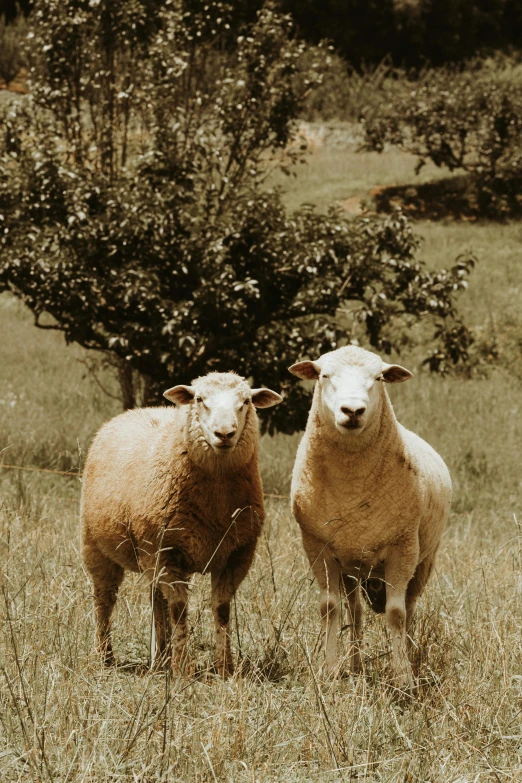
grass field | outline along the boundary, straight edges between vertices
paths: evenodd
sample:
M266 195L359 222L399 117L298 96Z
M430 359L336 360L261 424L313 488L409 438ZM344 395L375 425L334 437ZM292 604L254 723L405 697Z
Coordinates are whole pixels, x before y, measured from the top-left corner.
M421 370L413 381L392 391L399 420L429 440L447 460L455 485L454 505L435 573L421 601L414 631L413 665L421 683L418 696L399 702L388 682L389 644L380 618L367 615L364 675L332 682L323 678L318 643L318 599L286 499L267 497L267 523L254 566L237 597L234 644L244 661L243 672L225 683L209 673L198 680L178 682L146 671L151 623L146 584L131 576L123 584L115 615L115 653L123 666L105 672L94 653L91 587L78 554L79 479L48 473L0 469L0 622L0 781L108 782L119 781L227 781L251 783L354 780L406 783L467 783L522 780L522 477L521 472L522 416L520 346L522 339L520 243L522 226L450 222L417 225L425 239L421 254L431 266L451 262L460 251L472 247L481 260L462 303L467 320L486 338L494 338L500 352L499 366L474 380L433 378ZM80 467L95 428L118 411L118 403L105 396L86 369L84 351L65 346L59 333L37 331L21 306L10 297L0 297L0 448L3 463L63 470ZM350 145L316 153L308 171L289 183L288 204L316 198L320 206L369 191L373 185L413 181L411 160L396 153L359 158ZM279 436L262 440L262 467L266 492L285 496L298 437ZM191 600L192 649L202 672L212 661L212 626L207 579L196 579ZM401 356L401 362L414 371L413 357Z

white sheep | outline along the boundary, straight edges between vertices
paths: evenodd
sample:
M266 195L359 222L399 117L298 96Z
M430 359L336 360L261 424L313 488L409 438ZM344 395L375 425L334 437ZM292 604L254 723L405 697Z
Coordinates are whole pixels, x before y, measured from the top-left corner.
M292 366L289 370L300 378L317 381L306 429L298 450L293 473L291 493L293 513L301 529L304 548L320 588L320 603L327 669L332 675L338 671L337 632L341 577L347 600L352 627L351 662L354 672L361 669L362 611L359 588L362 581L368 601L376 611L385 611L392 642L393 667L398 688L413 687L414 682L406 648L406 635L412 620L416 601L427 583L449 512L451 499L451 479L443 459L423 440L397 422L384 384L406 381L414 376L400 365L384 363L378 355L355 346L348 346L326 353L316 361L303 361Z
M233 373L211 373L194 381L192 386L176 386L165 392L165 397L181 407L136 409L117 416L102 427L93 441L85 465L81 503L83 559L93 581L98 647L108 665L113 662L110 619L125 570L144 573L151 584L157 650L161 659L166 661L173 624L172 665L174 672L192 669L187 653L187 606L190 575L210 572L216 636L216 666L224 676L233 672L229 632L230 601L250 568L264 518L263 496L258 464L258 427L255 407L266 408L281 402L282 397L267 388L251 389L244 379Z

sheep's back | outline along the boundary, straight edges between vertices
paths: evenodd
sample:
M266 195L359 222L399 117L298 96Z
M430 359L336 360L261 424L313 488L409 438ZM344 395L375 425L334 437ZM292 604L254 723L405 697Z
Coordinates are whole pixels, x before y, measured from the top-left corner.
M185 418L181 409L171 408L145 408L127 411L104 424L98 432L89 450L83 474L84 494L96 482L96 493L103 493L104 486L110 496L116 478L119 486L126 485L139 486L148 479L151 469L162 455L167 458L175 443L182 441Z

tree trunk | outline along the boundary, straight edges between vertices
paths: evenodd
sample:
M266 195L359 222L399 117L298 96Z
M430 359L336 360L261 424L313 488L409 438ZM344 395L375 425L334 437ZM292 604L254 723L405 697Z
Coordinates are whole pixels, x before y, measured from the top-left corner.
M118 377L120 385L122 403L125 411L126 410L136 407L135 381L133 369L129 362L119 357L115 357L114 363L117 369Z

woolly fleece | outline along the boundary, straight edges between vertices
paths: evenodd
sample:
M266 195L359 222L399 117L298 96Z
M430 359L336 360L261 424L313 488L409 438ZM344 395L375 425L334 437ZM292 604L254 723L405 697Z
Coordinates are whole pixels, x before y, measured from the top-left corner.
M265 515L258 463L258 431L256 411L250 400L243 430L235 448L229 453L216 455L203 436L194 403L177 408L151 408L131 410L111 420L100 429L90 449L84 470L82 498L82 550L84 561L93 579L98 646L108 664L113 661L110 633L110 617L125 570L146 573L152 587L157 649L164 660L170 648L171 624L174 628L172 664L175 671L191 669L187 654L187 592L191 574L211 572L212 581L212 604L216 627L216 664L223 674L231 674L232 666L228 628L231 598L250 567ZM232 389L250 399L251 389L243 379L233 373L213 373L192 383L198 394L205 394L211 388Z
M451 499L451 480L445 463L429 444L397 422L381 373L388 368L389 377L396 379L398 365L388 366L375 354L350 345L324 355L314 365L320 371L335 374L335 368L366 367L371 381L376 378L377 403L365 430L355 437L343 436L321 412L322 382L317 382L305 433L299 447L293 473L291 493L293 513L301 529L305 550L321 590L321 604L327 668L334 673L338 670L336 631L340 598L339 582L341 577L351 614L352 634L351 662L354 670L361 668L359 643L362 635L362 610L359 594L360 580L369 576L384 579L386 586L386 617L392 638L393 660L398 686L407 687L414 683L407 658L405 633L411 622L416 600L428 580L449 512Z

